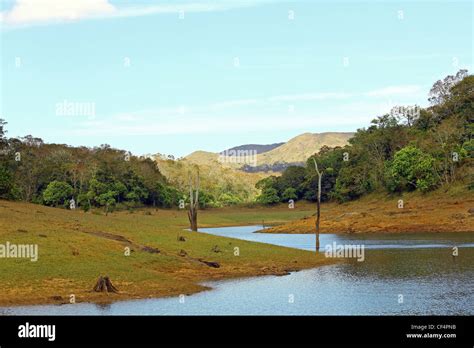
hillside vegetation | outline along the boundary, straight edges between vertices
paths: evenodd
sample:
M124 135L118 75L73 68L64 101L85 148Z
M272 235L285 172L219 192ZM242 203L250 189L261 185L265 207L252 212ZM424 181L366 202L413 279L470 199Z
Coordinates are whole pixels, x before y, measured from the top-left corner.
M177 161L169 160L164 160L157 158L156 163L161 173L166 177L168 182L182 192L189 190L189 173L195 173L199 170L201 190L200 194L201 200L201 208L212 207L219 207L239 204L253 202L260 191L256 187L256 183L268 175L264 173L248 173L237 170L216 163L202 163L198 165L186 159L182 159Z
M250 160L255 160L256 168L251 167L247 170L242 170L244 163L237 162L228 156L221 156L217 153L202 151L196 151L182 159L174 160L163 159L159 156L155 157L159 170L175 188L182 192L186 192L188 185L188 179L189 173L199 170L203 194L203 207L215 207L254 202L261 189L256 186L257 182L271 175L277 176L281 173L271 171L272 167L279 168L279 164L284 168L293 163L302 163L312 154L324 146L336 146L346 144L352 133L324 133L318 134L306 133L292 139L286 143L268 145L262 149L260 145L256 146L254 150L260 150L260 154ZM248 151L252 149L252 144L228 149ZM259 170L266 167L266 171Z
M324 146L332 147L341 146L345 146L354 133L330 132L324 133L305 133L291 139L284 144L268 152L262 154L258 156L258 165L273 164L280 162L293 163L300 162L304 162L312 155L320 150Z
M244 150L254 150L258 154L264 153L272 150L286 143L282 142L281 143L277 143L265 145L257 144L249 144L241 145L234 147L228 149L222 152L229 152L233 150L235 151Z
M349 140L354 133L330 132L325 133L305 133L291 139L287 142L269 151L264 152L257 155L255 163L257 167L265 167L270 168L276 164L304 163L308 157L318 151L324 146L334 147L347 145ZM219 162L219 154L205 151L196 151L185 157L188 160L196 164L214 165L219 164L237 169L241 169L246 164L244 161L237 163L231 159L224 158Z
M393 196L380 193L373 193L356 200L343 203L329 202L322 205L321 233L391 233L456 232L474 232L474 195L460 186L453 186L448 189L442 188L425 194L417 192L404 193L399 196ZM261 231L267 233L315 233L315 218L314 214L296 220L281 224Z
M442 81L436 82L431 89L429 101L433 105L424 109L417 106L408 106L394 107L389 114L376 117L367 128L358 129L347 145L334 147L325 146L307 159L305 167L289 167L278 177L268 177L256 184L263 191L257 200L265 205L302 199L315 200L318 189L318 178L315 168L315 162L323 173L321 187L323 201L332 201L345 202L358 199L375 192L397 195L409 192L426 193L440 188L447 189L452 185L456 185L466 192L474 192L474 77L462 69L454 76L448 76Z

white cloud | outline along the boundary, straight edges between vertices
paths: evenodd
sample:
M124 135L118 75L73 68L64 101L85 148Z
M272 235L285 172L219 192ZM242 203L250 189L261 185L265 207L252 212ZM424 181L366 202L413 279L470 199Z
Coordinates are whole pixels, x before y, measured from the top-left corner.
M117 17L134 17L158 14L180 13L184 12L184 14L188 13L211 12L216 12L225 11L238 8L252 7L264 2L266 1L250 0L246 1L232 0L228 1L214 2L207 2L181 3L152 5L148 6L141 6L121 8L114 16Z
M159 14L211 12L224 11L238 8L253 7L268 2L268 0L232 0L219 2L203 1L188 2L168 4L158 4L115 6L108 0L17 0L11 10L0 12L0 22L11 28L23 27L33 25L76 21L84 19L95 18L112 18L135 17Z
M22 25L49 22L72 21L90 17L99 16L110 15L116 12L116 8L106 0L17 0L15 4L11 10L2 13L2 21L8 25Z

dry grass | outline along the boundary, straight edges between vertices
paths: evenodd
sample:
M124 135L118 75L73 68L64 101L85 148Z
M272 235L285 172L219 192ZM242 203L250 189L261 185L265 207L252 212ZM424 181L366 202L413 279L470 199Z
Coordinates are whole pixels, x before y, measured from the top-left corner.
M405 194L399 197L393 197L382 194L373 194L356 201L343 204L332 203L322 204L321 217L321 233L402 232L474 232L474 215L468 212L470 208L474 208L474 200L472 193L458 188L452 188L446 191L441 189L426 195L415 193ZM277 226L265 231L271 233L314 233L315 219L313 215L304 218ZM398 208L398 202L401 198L403 202L403 209Z

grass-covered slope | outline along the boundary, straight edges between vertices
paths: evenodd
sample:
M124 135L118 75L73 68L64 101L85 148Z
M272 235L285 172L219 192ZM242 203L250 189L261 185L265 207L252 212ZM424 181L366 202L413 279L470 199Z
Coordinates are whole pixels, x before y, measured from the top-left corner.
M256 166L267 165L272 165L279 162L293 163L300 162L304 162L312 155L320 150L322 146L334 147L347 145L349 140L355 133L335 132L327 132L325 133L303 133L291 139L287 142L271 150L257 155ZM188 161L201 165L213 165L218 163L219 154L205 151L196 151L185 157ZM232 161L225 161L222 165L237 169L246 163L232 163Z
M329 261L310 252L183 231L187 226L186 212L174 210L147 210L113 213L108 216L47 207L33 204L0 201L0 243L39 244L39 260L33 263L28 259L0 258L0 305L37 303L68 302L71 294L76 295L76 301L114 301L122 299L167 296L192 293L204 289L198 283L204 280L270 274L281 274L287 271L320 265ZM311 213L303 207L298 211L291 211L286 207L262 209L228 209L200 211L200 225L216 226L258 223L281 223L291 218L301 217ZM108 295L91 291L99 275L108 275L121 293ZM220 263L221 268L211 268L198 259ZM125 256L125 247L131 247L131 256ZM240 256L234 256L234 247L239 247ZM178 235L185 236L186 242L178 241ZM216 253L212 250L216 244L221 251ZM186 252L188 256L179 256L181 249ZM153 253L151 248L159 249L160 253Z

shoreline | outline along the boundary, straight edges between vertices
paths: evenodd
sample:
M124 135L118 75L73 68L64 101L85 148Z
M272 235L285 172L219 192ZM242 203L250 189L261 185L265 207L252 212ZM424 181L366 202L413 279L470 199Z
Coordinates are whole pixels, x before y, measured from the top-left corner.
M290 272L332 264L338 261L308 251L214 235L184 231L187 225L186 212L173 210L149 210L111 213L107 216L53 208L25 203L0 201L0 239L16 243L39 244L41 257L34 263L9 259L1 260L3 272L0 276L0 308L31 305L68 304L70 295L75 294L76 303L106 304L121 301L189 295L213 289L200 284L205 282L272 275L284 275ZM469 209L474 206L474 199L465 194L445 198L442 202L435 195L404 195L404 209L397 208L397 198L375 195L344 204L326 203L322 205L321 233L401 233L474 232L474 216ZM260 225L269 226L255 233L314 233L313 204L305 202L297 202L297 209L291 210L282 205L268 208L230 208L201 211L200 228ZM108 275L120 292L116 294L94 293L92 288L99 275ZM219 262L220 268L213 268L195 260ZM130 258L123 257L123 249L126 245L133 248ZM241 251L241 257L234 257L234 249L237 245ZM185 236L185 242L178 241L176 236ZM149 252L154 248L159 249L159 253ZM179 255L182 250L186 251L185 256ZM220 251L212 251L216 245Z
M190 296L206 291L212 291L216 288L204 285L201 283L219 281L229 281L239 279L246 279L263 277L268 276L287 276L294 272L299 272L304 270L313 269L334 264L341 261L334 259L328 259L326 258L312 265L306 265L301 267L295 266L291 268L281 267L263 267L266 269L261 269L246 273L225 275L197 280L193 287L183 291L166 291L162 293L150 293L146 290L141 293L133 293L122 291L115 293L97 293L92 291L88 291L81 293L77 293L81 298L74 303L67 301L63 301L67 298L25 298L21 300L9 301L0 300L0 309L12 307L32 306L55 305L59 306L73 304L85 304L106 305L118 302L151 299L157 299L177 297L181 295ZM117 282L115 285L120 288L121 282ZM0 314L1 315L9 315L7 314Z
M441 200L434 194L425 196L415 195L406 195L401 198L389 198L379 195L373 195L351 202L340 204L332 202L321 204L321 234L328 233L344 234L361 233L441 233L474 232L474 199L466 194L462 196L447 197ZM309 234L315 232L315 216L308 216L300 219L267 228L257 232L264 233ZM403 198L403 208L398 208L398 201Z
M0 308L27 305L68 304L71 295L75 295L75 303L89 302L99 304L104 304L121 301L195 294L209 289L200 283L211 281L271 275L284 275L291 271L313 268L336 262L314 252L182 230L187 226L186 211L153 209L109 213L108 216L49 207L27 203L0 200L0 241L5 240L19 244L36 244L39 248L39 258L36 263L25 259L0 259L2 270L0 277ZM236 209L201 211L200 227L216 227L256 225L263 219L268 223L280 223L294 216L283 209ZM99 276L109 276L119 293L95 293L92 289ZM124 248L131 248L130 256L124 256ZM298 211L296 217L305 215L307 211ZM219 263L218 269L205 262ZM240 251L239 258L234 255L236 246Z

